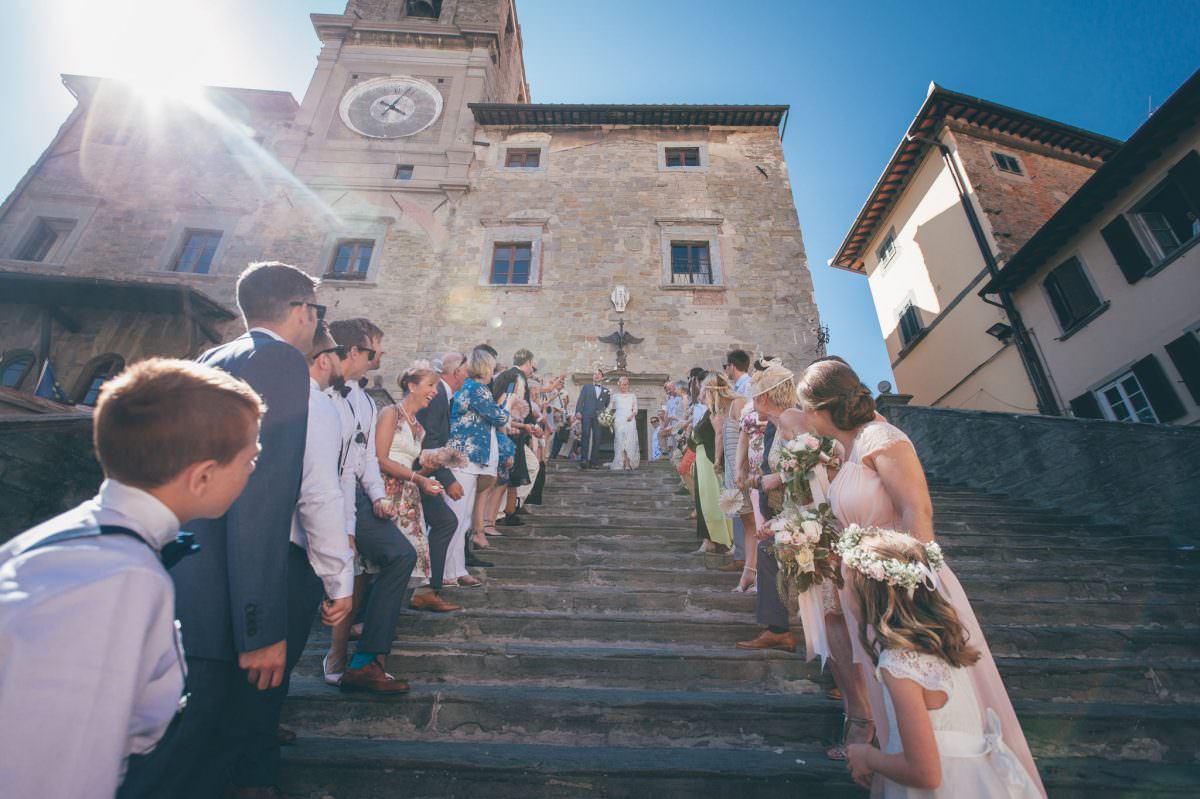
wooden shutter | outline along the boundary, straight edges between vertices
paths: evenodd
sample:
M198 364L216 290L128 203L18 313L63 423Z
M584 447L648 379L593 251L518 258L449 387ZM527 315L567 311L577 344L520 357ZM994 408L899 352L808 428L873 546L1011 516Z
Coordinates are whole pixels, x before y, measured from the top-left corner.
M1194 212L1200 213L1200 155L1193 149L1179 162L1169 170L1169 174L1183 194Z
M1133 365L1132 369L1160 421L1165 423L1173 421L1185 415L1186 412L1170 381L1155 355L1149 355Z
M1166 350L1194 400L1200 405L1200 340L1195 333L1187 333L1166 345Z
M1151 262L1136 237L1127 219L1123 216L1119 216L1100 231L1103 237L1127 281L1131 284L1142 278L1151 268Z
M1105 418L1098 401L1095 395L1091 392L1087 392L1069 401L1074 416L1078 418L1099 419Z

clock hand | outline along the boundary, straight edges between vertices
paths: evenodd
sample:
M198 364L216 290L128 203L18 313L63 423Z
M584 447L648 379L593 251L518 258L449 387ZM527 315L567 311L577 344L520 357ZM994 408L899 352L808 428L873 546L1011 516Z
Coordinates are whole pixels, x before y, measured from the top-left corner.
M388 111L394 111L397 113L404 113L395 107L400 100L405 98L411 89L412 88L404 90L406 91L386 106L385 113Z

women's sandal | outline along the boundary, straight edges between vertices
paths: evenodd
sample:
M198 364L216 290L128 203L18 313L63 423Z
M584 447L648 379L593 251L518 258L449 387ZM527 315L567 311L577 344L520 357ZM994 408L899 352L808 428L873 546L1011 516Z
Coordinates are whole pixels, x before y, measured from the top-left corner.
M323 657L322 664L324 679L325 683L332 686L339 686L342 678L342 672L331 672L329 669L329 655L328 653Z
M470 575L458 578L458 586L461 587L471 588L480 587L484 584L482 581Z
M742 575L738 585L731 591L737 593L745 593L755 587L757 571L756 568L744 567ZM746 577L753 575L748 581Z

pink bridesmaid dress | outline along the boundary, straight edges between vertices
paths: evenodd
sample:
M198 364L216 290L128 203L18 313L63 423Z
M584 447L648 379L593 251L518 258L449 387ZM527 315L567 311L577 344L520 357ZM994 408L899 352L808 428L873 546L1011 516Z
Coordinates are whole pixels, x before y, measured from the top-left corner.
M863 427L830 488L830 503L837 518L844 527L853 524L903 530L903 522L880 477L864 460L890 446L913 446L903 431L886 422L876 420ZM981 652L981 659L968 669L981 713L981 731L986 727L989 708L1000 719L1004 742L1024 766L1044 798L1045 792L1027 743L977 618L959 581L947 563L938 573L942 593L955 610L968 633L970 643ZM853 599L847 587L841 590L842 605L854 651L854 661L860 664L869 690L873 716L881 745L887 748L886 712L882 686L876 677L875 667L861 643Z

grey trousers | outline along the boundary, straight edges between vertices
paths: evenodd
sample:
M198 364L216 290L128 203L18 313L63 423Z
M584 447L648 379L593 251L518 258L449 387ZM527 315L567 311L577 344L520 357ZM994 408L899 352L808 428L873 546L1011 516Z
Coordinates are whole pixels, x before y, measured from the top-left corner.
M376 575L363 612L363 630L356 652L361 653L384 654L389 652L395 636L397 621L403 610L409 581L417 561L416 551L395 525L389 520L377 518L367 496L360 489L356 494L356 545L360 554L381 569Z
M746 540L747 532L745 529L740 516L735 516L732 520L732 534L734 545L734 550L733 557L735 561L746 561Z
M758 566L756 621L768 627L772 633L786 633L790 628L788 613L783 601L778 592L777 587L778 564L774 557L767 549L771 541L758 541Z

